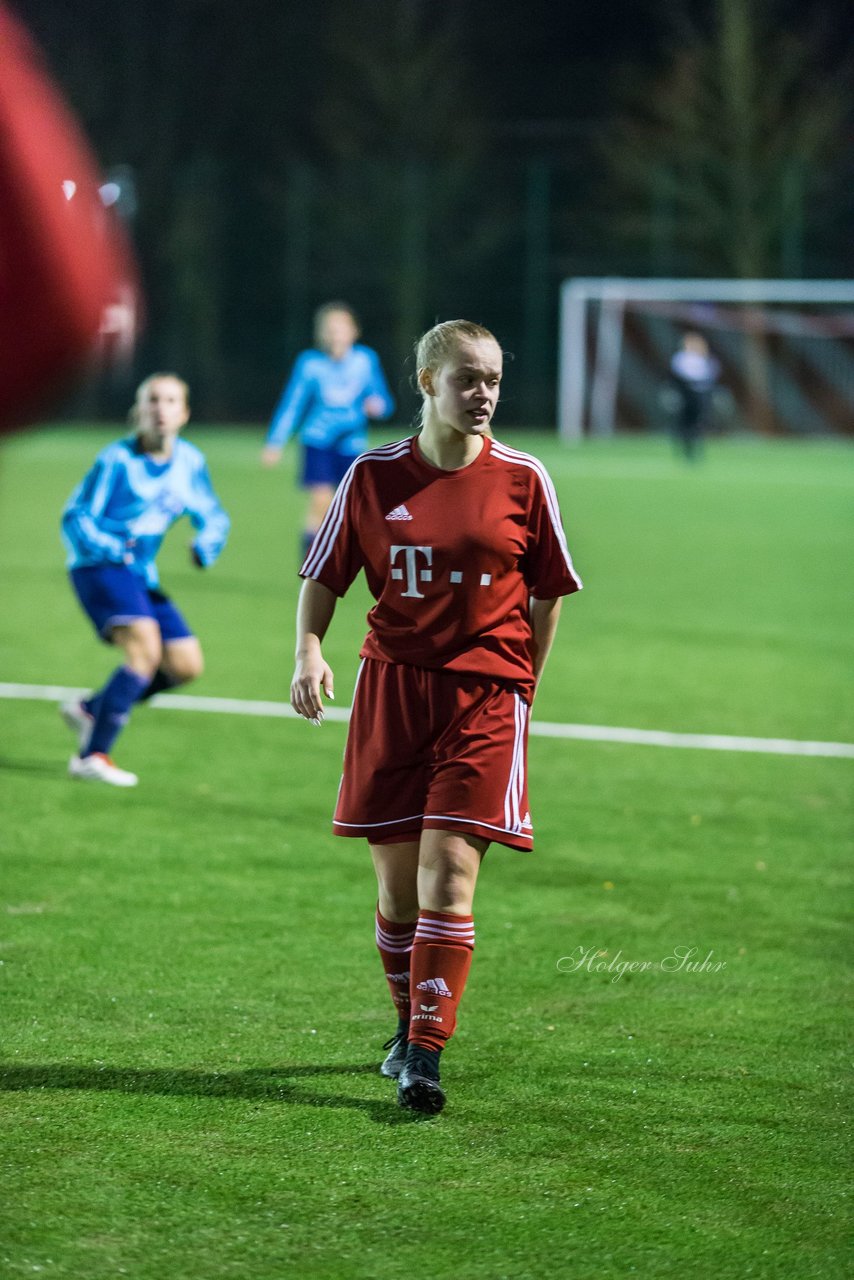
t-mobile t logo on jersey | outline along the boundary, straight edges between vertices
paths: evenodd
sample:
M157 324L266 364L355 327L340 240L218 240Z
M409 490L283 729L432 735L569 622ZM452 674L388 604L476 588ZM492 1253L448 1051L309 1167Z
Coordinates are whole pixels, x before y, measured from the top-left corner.
M405 597L425 599L424 593L418 590L418 582L433 582L433 548L428 546L394 545L390 548L391 576L393 580L406 580L406 590L401 594ZM453 587L464 583L464 577L476 578L480 587L489 587L492 582L492 573L467 572L467 576L462 570L451 569L448 573L448 581ZM402 552L405 568L395 567L395 563ZM419 567L418 556L423 556L426 567Z
M433 548L429 546L395 545L390 547L391 577L395 580L403 580L405 570L394 565L402 552L405 565L406 589L403 593L403 597L424 598L424 594L418 590L418 581L427 582L432 581L432 570ZM418 556L423 557L426 567L418 567Z

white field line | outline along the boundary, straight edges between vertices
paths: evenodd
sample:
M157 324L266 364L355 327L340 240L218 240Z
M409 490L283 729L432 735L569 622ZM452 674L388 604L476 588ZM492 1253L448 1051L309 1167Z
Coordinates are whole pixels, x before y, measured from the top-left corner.
M577 724L532 721L529 730L531 736L676 748L761 753L784 755L854 758L854 744L831 742L707 734L672 733L664 731ZM158 709L206 712L279 718L299 718L287 703L186 695L170 693L152 698L150 705ZM88 689L9 683L0 683L0 699L37 700L57 703L87 693ZM350 708L326 706L325 718L332 722L347 722Z

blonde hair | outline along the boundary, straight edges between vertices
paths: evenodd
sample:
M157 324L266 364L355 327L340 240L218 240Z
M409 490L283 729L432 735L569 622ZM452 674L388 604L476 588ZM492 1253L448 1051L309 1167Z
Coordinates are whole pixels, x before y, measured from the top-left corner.
M418 416L423 426L423 409L424 393L420 385L420 378L423 371L435 372L444 364L461 340L491 340L501 350L500 345L492 332L478 323L462 319L439 322L419 338L415 346L415 360L417 384L422 396L422 406ZM491 425L484 434L492 436Z
M422 370L436 371L442 365L461 339L471 339L475 340L488 339L500 346L495 337L488 329L475 322L459 319L438 323L423 335L416 344L415 351L416 374L420 375Z
M152 383L162 379L172 380L179 384L182 389L186 408L189 413L190 405L190 390L187 382L178 375L172 372L156 372L147 376L139 385L136 390L134 402L129 411L128 418L132 424L138 424L138 415L139 405Z

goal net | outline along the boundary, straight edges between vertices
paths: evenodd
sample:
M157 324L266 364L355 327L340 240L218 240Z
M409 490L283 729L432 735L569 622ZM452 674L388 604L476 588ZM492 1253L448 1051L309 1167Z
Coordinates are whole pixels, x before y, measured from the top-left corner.
M687 330L703 334L719 367L718 388L713 397L712 427L796 436L841 433L854 436L854 281L575 278L564 282L561 299L558 405L560 436L571 441L586 435L607 436L620 429L665 428L678 400L670 380L670 362Z

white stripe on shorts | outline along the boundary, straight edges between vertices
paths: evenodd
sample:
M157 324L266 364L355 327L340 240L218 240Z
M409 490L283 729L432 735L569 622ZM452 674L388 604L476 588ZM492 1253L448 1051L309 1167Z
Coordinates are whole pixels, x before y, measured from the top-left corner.
M505 795L504 814L507 829L517 834L522 831L521 801L524 789L525 773L524 747L525 737L525 729L529 708L518 693L514 693L515 705L515 736L511 770Z
M531 837L531 824L520 824L520 830L502 826L484 821L478 818L463 817L440 814L424 814L425 820L471 825L480 827L485 829L510 835L521 835L527 838Z

